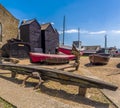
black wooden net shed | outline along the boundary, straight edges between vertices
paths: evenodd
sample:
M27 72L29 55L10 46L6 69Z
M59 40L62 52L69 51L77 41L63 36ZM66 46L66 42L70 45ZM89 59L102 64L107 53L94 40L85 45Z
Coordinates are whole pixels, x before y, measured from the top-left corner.
M2 56L4 57L8 57L21 58L28 58L29 56L30 49L30 45L28 43L20 41L21 40L12 39L10 40L8 40L6 44L3 45L1 49L3 52Z

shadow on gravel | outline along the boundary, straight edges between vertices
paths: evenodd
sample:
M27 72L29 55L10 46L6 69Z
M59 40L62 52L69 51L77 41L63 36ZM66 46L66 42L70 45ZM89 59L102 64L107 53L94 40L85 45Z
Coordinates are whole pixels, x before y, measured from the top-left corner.
M115 66L118 68L120 68L120 63Z
M96 64L92 64L88 63L83 66L89 67L102 66L106 65L104 64L99 64L101 63Z
M39 89L36 91L44 93L51 96L60 98L68 100L79 103L95 107L96 108L109 108L109 104L99 102L92 100L88 98L83 97L79 95L76 95L65 92L67 91L62 90L58 90L46 87L45 85L41 84L40 87L40 91ZM3 73L0 73L0 79L1 78L2 78L17 84L22 84L23 79L22 81L22 79L13 78L6 76L1 75ZM26 87L33 87L38 83L33 82L35 83L29 82L27 80L26 85Z
M3 76L4 74L6 73L0 73L0 78L2 78L6 80L10 81L14 83L19 84L21 85L23 81L23 79L14 78L7 76ZM24 87L35 87L33 86L37 85L37 83L33 83L28 81L26 81L26 86ZM2 75L2 74L3 74L3 75Z
M17 80L16 78L12 78L7 76L3 76L4 74L2 73L0 73L0 77L1 78L2 78L9 81L19 84L23 81L21 80ZM1 74L2 74L3 74L2 76Z
M97 107L102 108L109 108L109 104L105 103L98 102L85 97L81 96L77 94L73 94L67 93L67 92L63 90L58 90L45 87L47 86L41 85L40 88L40 92L44 93L51 96L60 98L68 100L79 103L92 106L96 108L99 108ZM39 90L38 91L39 93Z

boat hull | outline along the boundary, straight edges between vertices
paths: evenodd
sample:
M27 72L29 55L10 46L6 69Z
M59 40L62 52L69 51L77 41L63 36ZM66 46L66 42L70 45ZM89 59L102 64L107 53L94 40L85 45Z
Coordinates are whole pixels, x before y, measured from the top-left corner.
M72 47L68 46L59 46L58 51L59 52L61 52L65 54L70 55L72 54ZM84 52L80 51L80 55L83 55L83 53Z
M72 49L62 48L64 47L60 47L59 46L58 51L68 55L73 54L71 53Z
M90 63L95 64L107 64L109 62L110 58L110 56L109 55L101 54L93 54L89 56Z
M75 57L74 55L64 55L50 54L36 53L34 53L30 52L30 60L32 63L41 62L55 63L58 63L56 64L61 63L66 63L70 61L68 60L72 60L76 58Z

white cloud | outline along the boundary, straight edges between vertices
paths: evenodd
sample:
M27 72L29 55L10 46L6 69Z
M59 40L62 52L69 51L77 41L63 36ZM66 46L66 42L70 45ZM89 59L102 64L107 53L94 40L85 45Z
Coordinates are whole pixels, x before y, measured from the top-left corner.
M52 22L50 23L53 25L56 23Z
M120 34L120 30L112 30L111 32L115 34Z
M66 30L65 33L71 33L69 34L74 33L78 33L78 30L76 29L69 29L71 30Z
M54 22L50 22L50 24L54 25L55 23ZM45 24L49 22L43 22L40 24ZM40 20L39 23L41 22Z
M80 30L80 33L84 34L88 34L89 32L86 30Z
M65 33L70 34L74 33L78 33L78 30L76 29L68 29L70 30L65 30ZM64 31L59 31L59 34L62 34L63 32Z
M59 35L60 34L64 33L62 31L58 31Z
M78 29L68 29L70 30L66 30L65 33L69 34L78 33ZM89 32L85 30L80 30L80 33L85 34ZM62 34L63 32L64 31L59 31L59 34Z
M94 32L90 32L87 34L93 35L102 34L106 34L108 32L106 31L98 31Z
M107 34L112 34L110 33L115 34L120 34L120 30L111 30L107 31L105 30L99 31L95 31L94 33L94 31L80 30L80 34L86 34L91 35L95 35L104 34L102 35ZM73 34L78 33L78 29L68 29L70 30L66 30L65 33L68 34ZM63 31L59 31L58 31L60 35L61 33L62 35Z

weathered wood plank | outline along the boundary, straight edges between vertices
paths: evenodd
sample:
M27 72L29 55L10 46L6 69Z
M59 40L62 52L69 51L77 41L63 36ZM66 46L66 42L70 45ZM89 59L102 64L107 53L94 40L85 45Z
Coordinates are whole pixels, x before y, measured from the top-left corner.
M113 91L105 89L100 89L101 93L106 97L107 97L108 100L112 102L110 103L113 103L115 107L116 105L116 108L120 108L120 89L119 88L115 91ZM83 74L87 76L89 76L93 78L98 78L98 77L91 75L93 74L89 71L84 69L83 68L84 72ZM82 70L82 69L81 68L81 70Z
M109 83L105 82L101 80L96 79L83 76L67 72L59 70L53 69L51 69L40 67L26 65L10 64L0 64L0 68L2 69L9 70L13 71L11 70L17 70L15 71L21 74L26 74L28 75L32 73L32 72L36 72L40 73L42 78L51 79L60 81L64 82L68 84L71 84L79 86L85 88L92 88L90 87L104 89L116 90L118 87Z
M120 89L118 89L114 92L109 90L102 89L101 91L113 104L118 108L120 108Z

